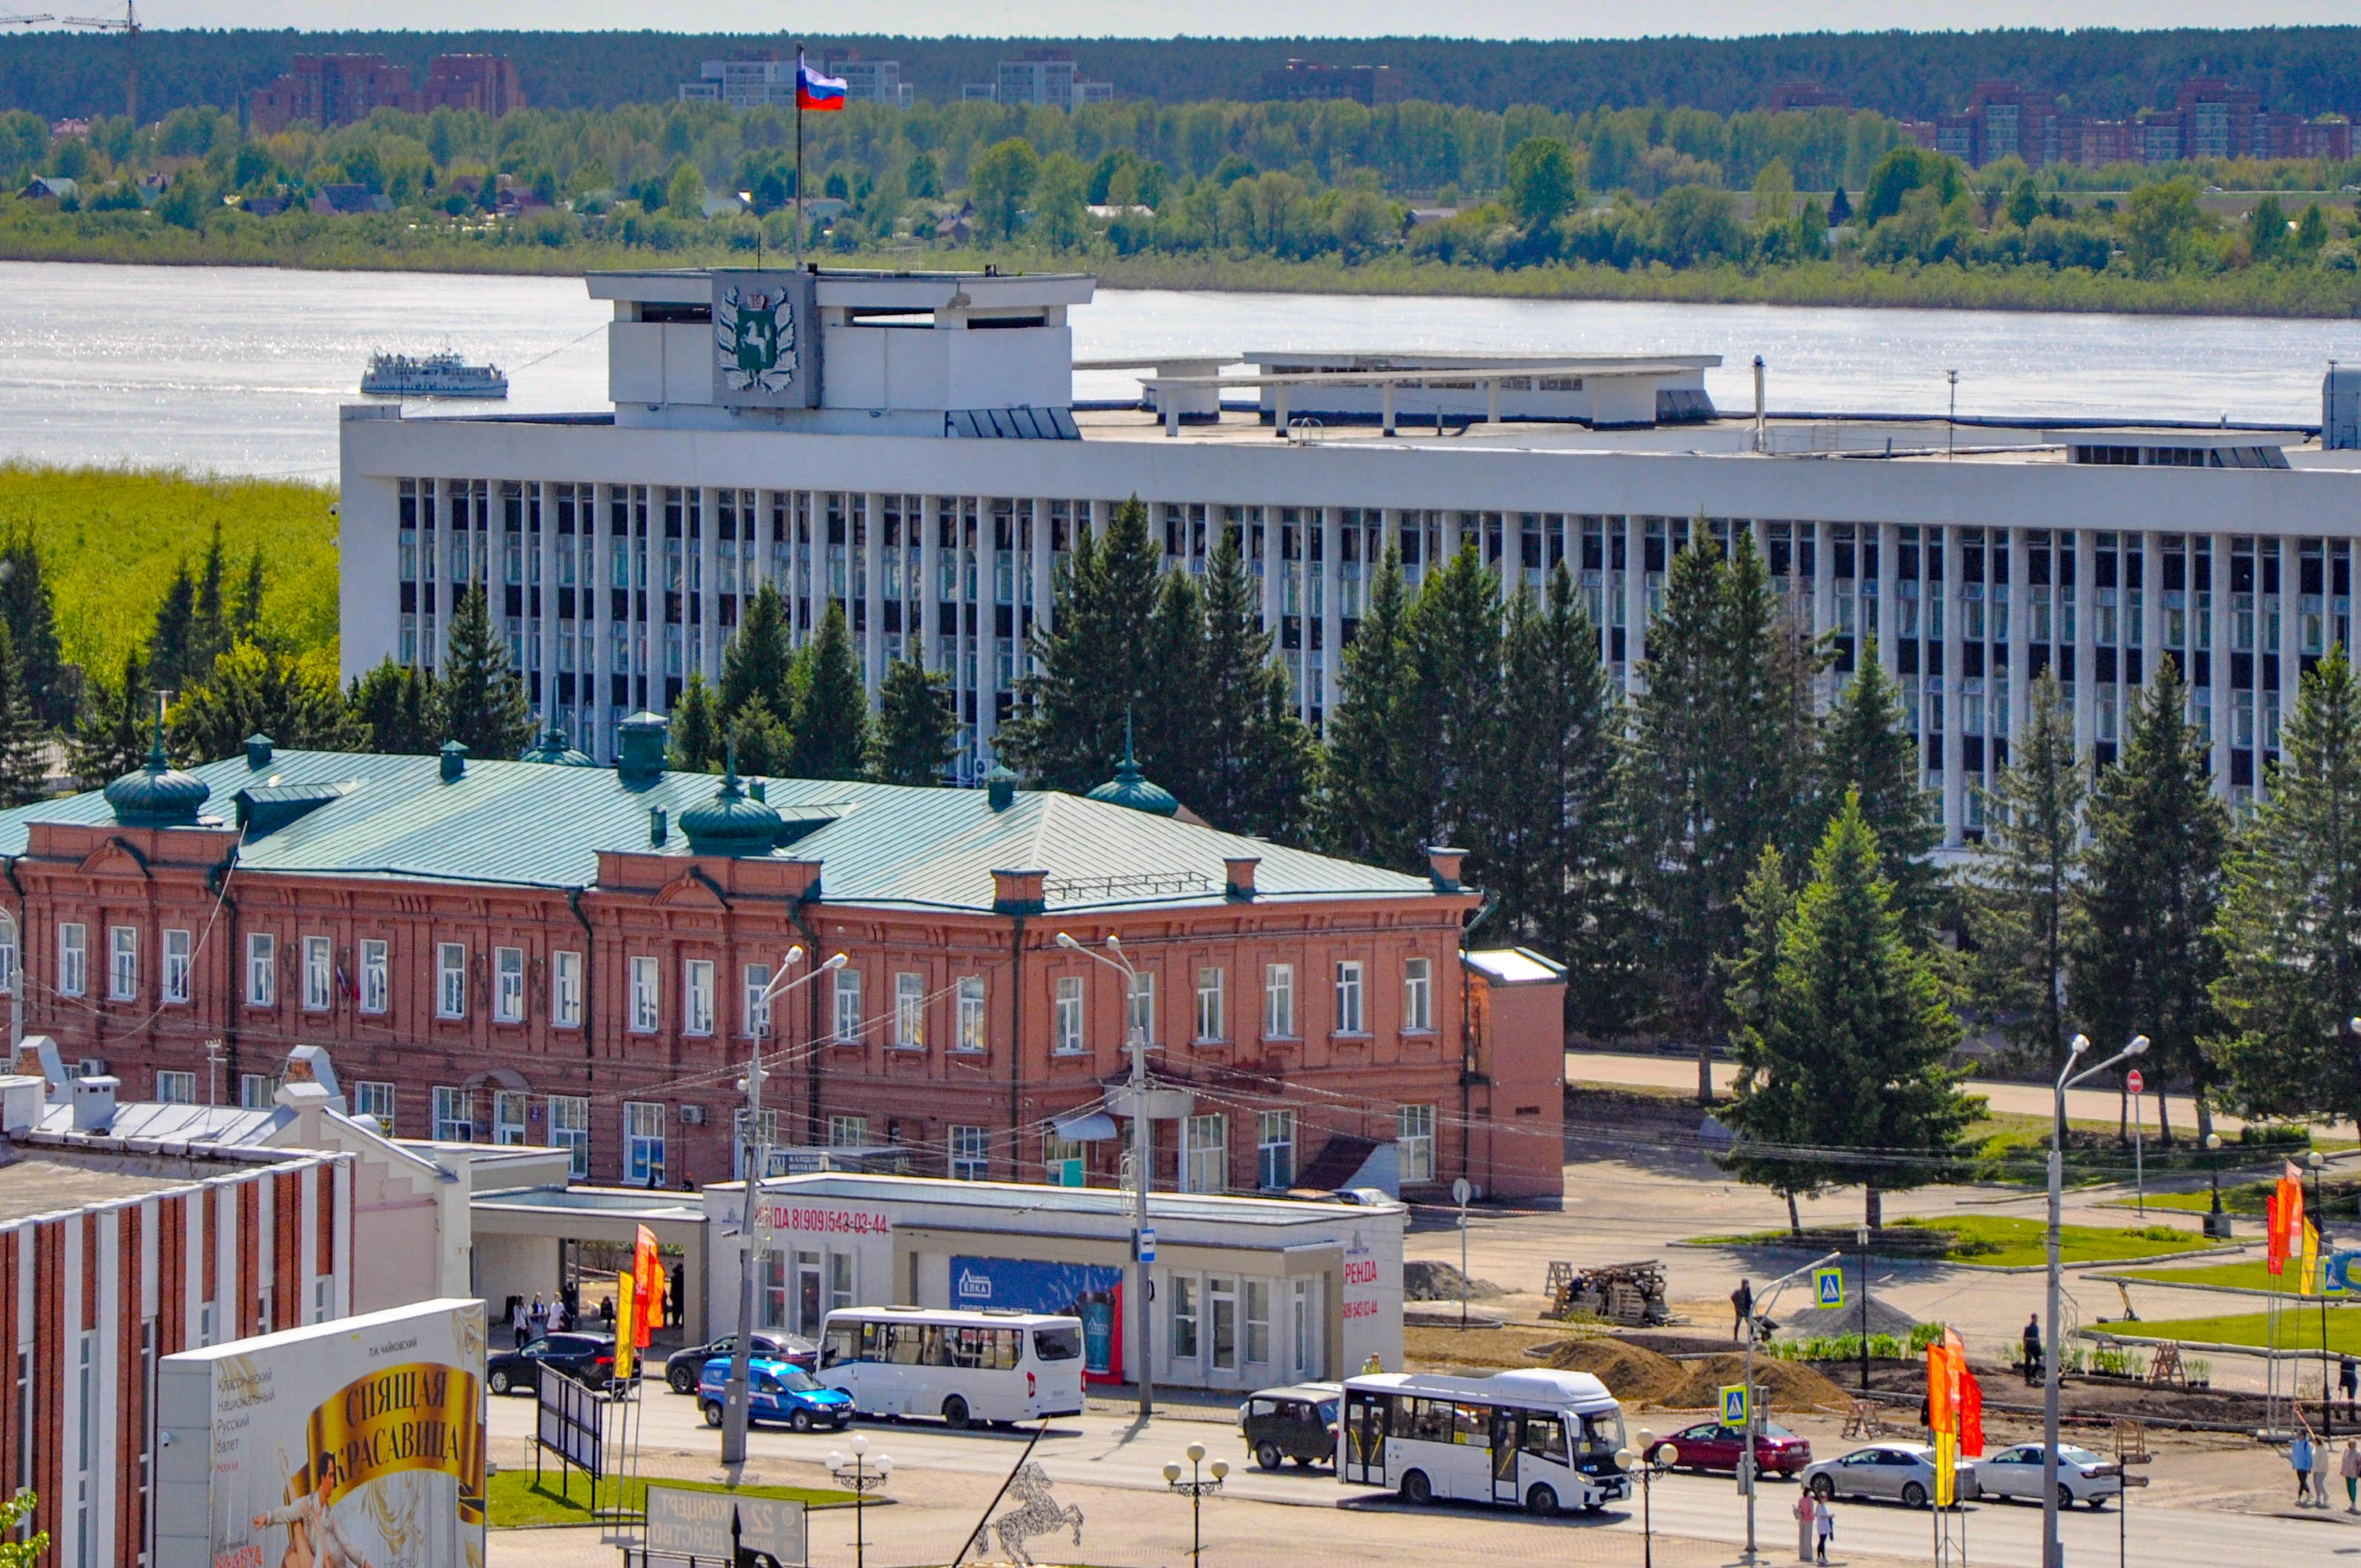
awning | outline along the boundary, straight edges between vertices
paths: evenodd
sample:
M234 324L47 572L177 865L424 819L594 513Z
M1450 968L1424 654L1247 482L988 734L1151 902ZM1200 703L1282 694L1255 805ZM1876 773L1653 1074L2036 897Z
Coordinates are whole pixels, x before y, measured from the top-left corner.
M1061 1140L1082 1142L1105 1141L1118 1136L1118 1127L1114 1118L1103 1112L1094 1111L1053 1118L1051 1125L1054 1135Z

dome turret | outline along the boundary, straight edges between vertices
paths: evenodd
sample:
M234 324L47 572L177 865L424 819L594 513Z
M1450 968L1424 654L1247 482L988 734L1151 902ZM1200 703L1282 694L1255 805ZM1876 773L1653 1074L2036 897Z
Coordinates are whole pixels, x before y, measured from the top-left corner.
M164 752L160 716L155 727L149 753L145 767L116 778L102 793L120 826L147 828L195 826L200 809L210 795L210 787L203 781L170 765Z
M1089 798L1168 817L1176 816L1180 806L1173 794L1146 779L1134 756L1131 720L1126 713L1126 751L1114 778L1087 792Z
M721 785L712 800L689 807L680 815L679 825L693 854L740 857L768 854L774 846L785 824L779 813L766 803L750 798L734 769L734 753Z
M521 754L519 761L572 767L593 767L598 765L590 756L570 746L563 726L552 725L542 736L535 745Z

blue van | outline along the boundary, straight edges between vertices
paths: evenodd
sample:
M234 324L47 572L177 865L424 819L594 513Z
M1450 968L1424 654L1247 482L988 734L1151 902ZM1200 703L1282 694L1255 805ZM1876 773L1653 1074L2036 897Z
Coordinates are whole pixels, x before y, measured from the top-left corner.
M850 1394L820 1385L807 1372L787 1361L755 1357L749 1361L749 1424L763 1421L783 1422L800 1433L825 1427L840 1430L851 1424L855 1406ZM707 1426L718 1428L723 1424L725 1390L731 1366L729 1356L708 1359L702 1370L697 1391Z

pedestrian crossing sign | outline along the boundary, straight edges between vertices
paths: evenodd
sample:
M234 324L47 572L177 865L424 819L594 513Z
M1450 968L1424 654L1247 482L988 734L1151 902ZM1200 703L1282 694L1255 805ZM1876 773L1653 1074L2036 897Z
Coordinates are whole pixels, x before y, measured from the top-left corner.
M1823 1310L1841 1308L1844 1304L1842 1268L1830 1266L1815 1270L1814 1278L1817 1306Z
M1722 1423L1726 1426L1745 1426L1749 1419L1749 1391L1745 1385L1721 1387L1719 1393Z

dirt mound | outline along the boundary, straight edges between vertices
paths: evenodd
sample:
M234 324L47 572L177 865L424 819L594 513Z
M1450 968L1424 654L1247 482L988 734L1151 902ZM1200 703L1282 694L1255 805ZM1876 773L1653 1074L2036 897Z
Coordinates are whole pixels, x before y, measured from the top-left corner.
M1466 1277L1456 1267L1440 1261L1411 1261L1403 1264L1405 1300L1423 1302L1459 1302L1465 1286L1465 1299L1477 1300L1496 1299L1508 1293L1491 1281Z
M1681 1365L1658 1353L1607 1338L1581 1338L1566 1340L1551 1348L1544 1358L1547 1365L1556 1369L1587 1372L1600 1378L1619 1401L1631 1408L1663 1402L1665 1396L1682 1385L1685 1376Z
M1755 1362L1755 1381L1763 1389L1767 1409L1793 1410L1823 1405L1842 1409L1852 1398L1828 1377L1807 1365L1758 1355ZM1718 1405L1720 1388L1745 1381L1745 1356L1741 1353L1729 1353L1678 1365L1685 1380L1657 1402L1674 1409L1710 1409Z

